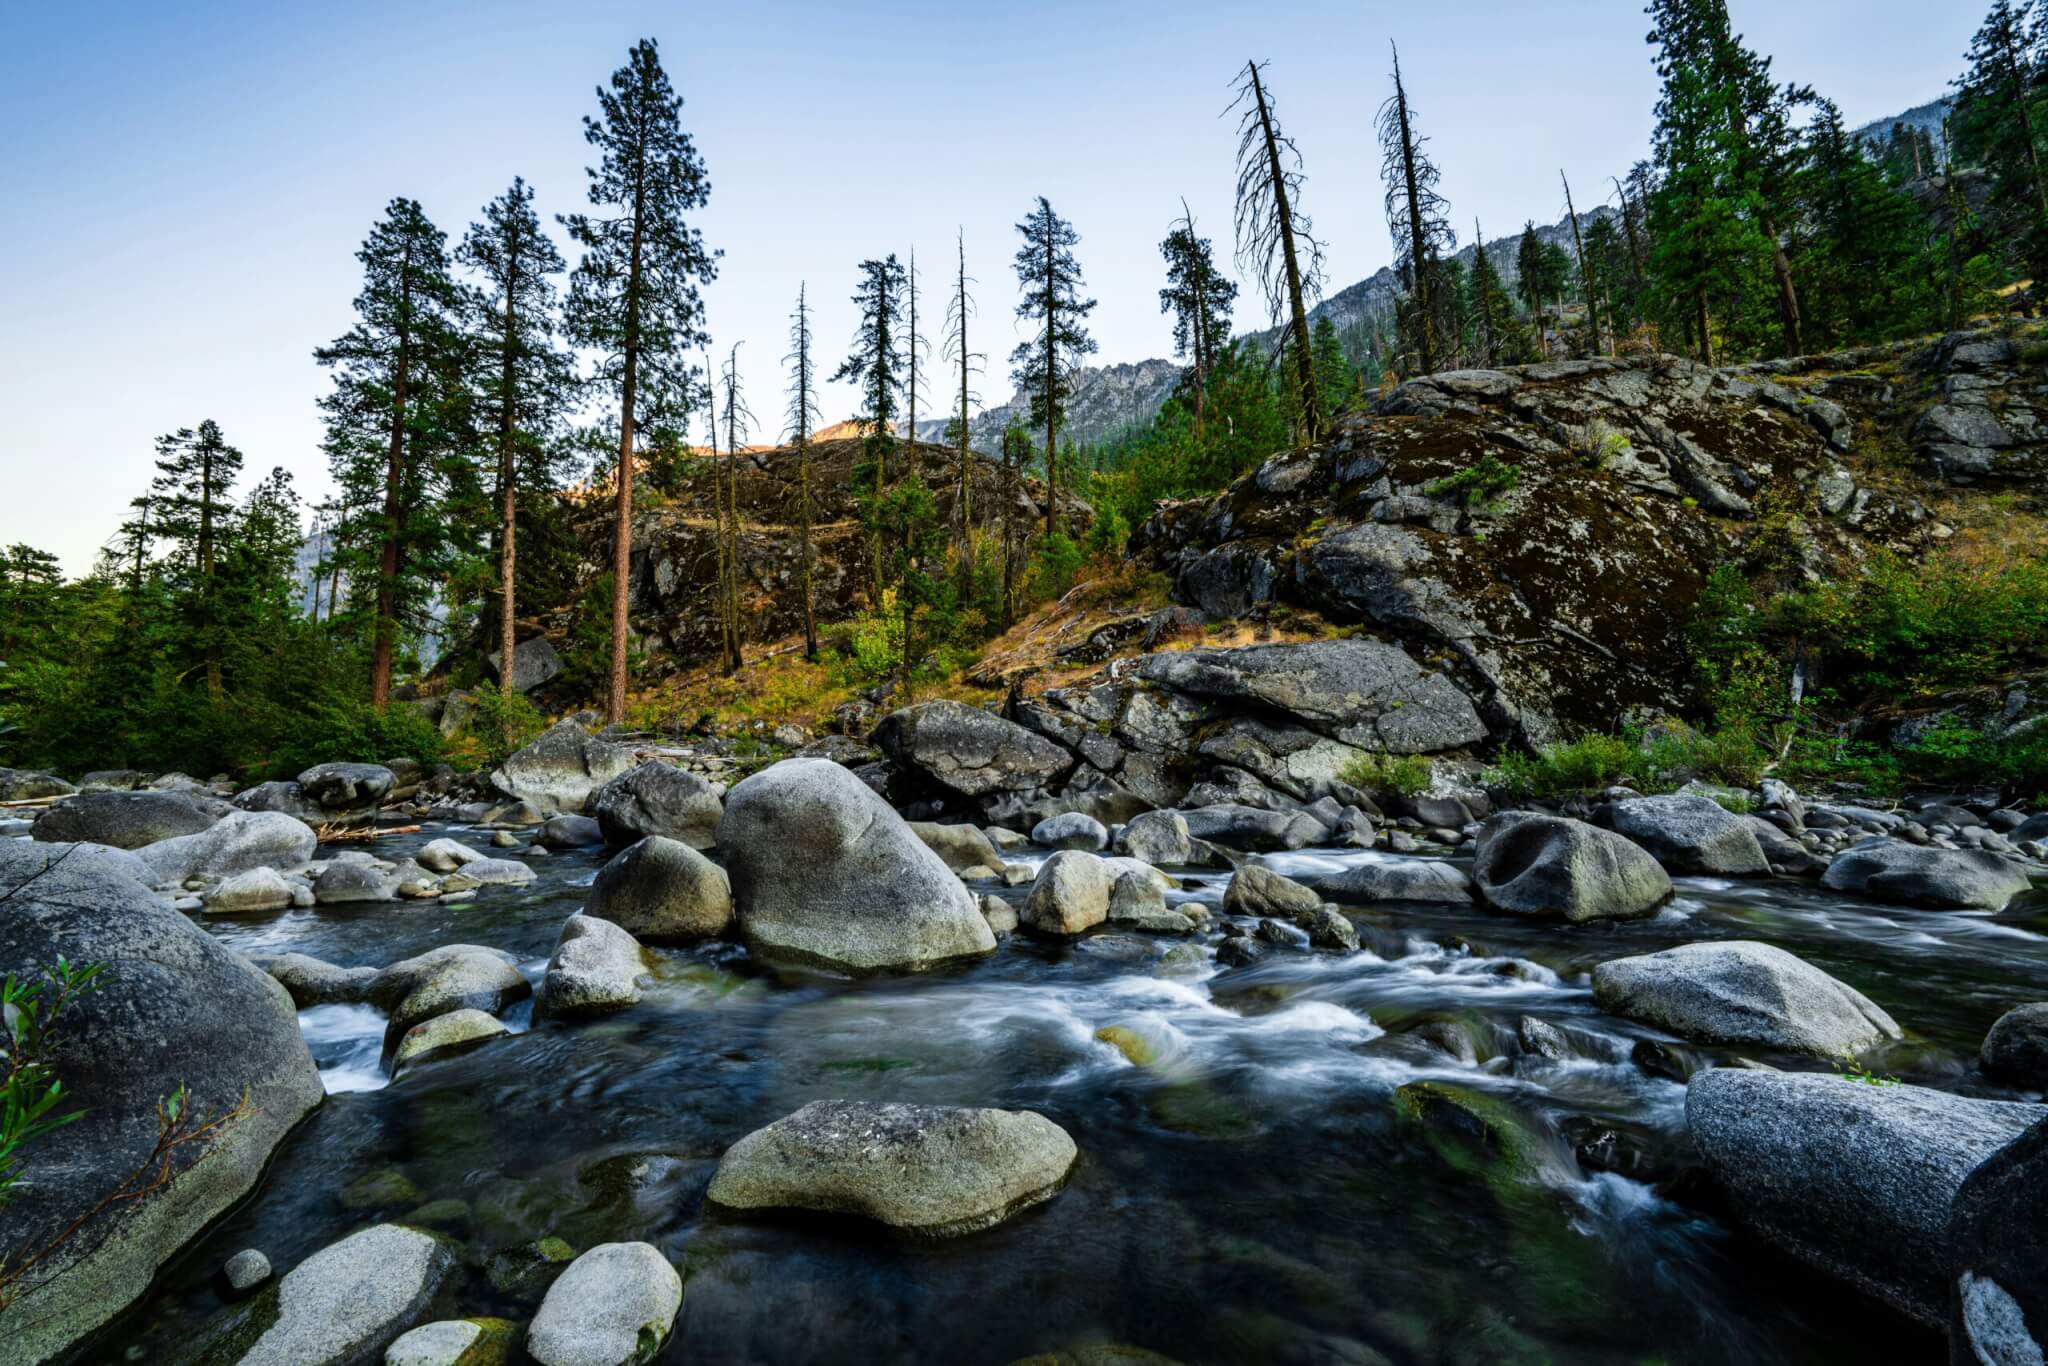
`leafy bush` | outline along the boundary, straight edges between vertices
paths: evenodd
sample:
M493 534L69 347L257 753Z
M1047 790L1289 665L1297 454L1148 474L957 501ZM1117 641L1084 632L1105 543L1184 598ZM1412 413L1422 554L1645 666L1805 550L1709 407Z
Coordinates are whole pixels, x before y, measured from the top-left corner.
M1411 796L1428 789L1434 777L1430 759L1419 755L1396 755L1368 752L1351 761L1338 774L1340 781L1374 793Z
M1542 746L1535 755L1503 754L1492 775L1494 781L1520 796L1553 797L1595 792L1623 781L1640 767L1641 755L1635 746L1619 736L1591 733L1571 742Z
M1060 597L1072 587L1087 558L1082 548L1062 532L1054 531L1040 539L1027 579L1027 590L1032 601L1044 601Z
M323 762L372 762L404 757L426 765L440 761L443 750L442 738L436 724L410 703L392 702L380 711L359 697L314 697L287 713L270 768L273 774L286 777Z
M1426 484L1423 492L1432 497L1457 497L1467 508L1483 508L1491 505L1522 482L1520 468L1505 463L1489 452L1476 463L1463 468L1451 475Z
M1773 753L1744 725L1728 725L1704 732L1673 723L1646 730L1634 727L1620 735L1590 733L1570 742L1542 746L1534 755L1504 754L1488 777L1518 797L1554 798L1590 794L1618 784L1649 794L1673 791L1696 778L1748 787L1760 779Z
M471 700L471 710L462 727L462 736L474 742L474 754L465 756L473 759L477 767L494 767L539 736L547 728L546 718L525 695L515 690L501 690L494 683L484 682L474 689Z

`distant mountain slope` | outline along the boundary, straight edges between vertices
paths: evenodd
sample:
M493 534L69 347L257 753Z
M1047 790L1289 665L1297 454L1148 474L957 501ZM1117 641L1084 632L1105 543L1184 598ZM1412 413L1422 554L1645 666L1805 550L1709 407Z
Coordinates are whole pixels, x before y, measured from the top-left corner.
M1941 154L1944 143L1944 122L1953 109L1953 97L1944 95L1934 100L1892 116L1875 120L1854 130L1852 135L1867 142L1880 143L1886 139L1895 124L1903 124L1912 128L1925 130L1931 135L1937 155Z

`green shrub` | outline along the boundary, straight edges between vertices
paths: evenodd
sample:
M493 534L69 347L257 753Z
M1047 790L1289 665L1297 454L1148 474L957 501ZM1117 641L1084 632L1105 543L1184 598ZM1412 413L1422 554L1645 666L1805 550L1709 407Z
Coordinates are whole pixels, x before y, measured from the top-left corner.
M1428 758L1418 755L1399 755L1367 753L1349 762L1337 775L1341 781L1374 793L1411 796L1428 789L1433 779L1432 764Z
M471 709L461 732L477 743L479 767L494 767L539 736L547 727L546 718L525 695L515 690L500 690L493 682L483 682L472 692Z
M1489 452L1476 463L1463 468L1451 475L1425 484L1424 493L1432 497L1456 497L1468 508L1484 508L1492 505L1503 495L1519 486L1522 474L1518 467L1506 464Z
M1592 733L1570 742L1542 746L1534 755L1504 754L1492 774L1492 780L1520 796L1555 797L1596 792L1625 779L1638 769L1641 756L1634 745L1622 737Z

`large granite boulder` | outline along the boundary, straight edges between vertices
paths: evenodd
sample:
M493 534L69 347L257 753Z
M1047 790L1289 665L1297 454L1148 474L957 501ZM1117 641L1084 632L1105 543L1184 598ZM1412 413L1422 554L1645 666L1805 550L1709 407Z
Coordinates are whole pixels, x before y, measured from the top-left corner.
M545 810L581 812L597 788L634 767L634 755L627 748L592 735L571 718L558 723L526 747L511 755L491 776L493 786L511 800L529 802Z
M372 815L397 783L392 770L382 765L362 763L327 763L312 767L298 775L297 783L306 800L323 811L339 816Z
M1632 918L1652 914L1673 895L1672 881L1654 856L1626 837L1573 819L1513 811L1494 816L1482 825L1476 839L1472 878L1481 900L1488 906L1517 915L1563 919L1569 923Z
M1079 849L1057 851L1040 867L1018 916L1021 925L1038 933L1056 936L1074 936L1103 923L1109 914L1113 882L1109 868L1095 854Z
M1948 1318L1948 1233L1952 1209L1967 1176L1985 1160L2048 1115L2042 1106L1973 1099L1910 1085L1876 1086L1855 1077L1714 1068L1694 1074L1686 1091L1687 1132L1742 1224L1780 1249L1939 1329Z
M1965 1179L1951 1207L1948 1234L1950 1281L1950 1347L1953 1366L2002 1366L2048 1359L2048 1220L2040 1216L2048 1207L2048 1120L2041 1121L1977 1166Z
M200 833L219 821L230 809L227 804L205 795L176 792L120 790L87 790L41 812L35 819L31 837L44 842L89 842L130 850L168 839Z
M279 1142L323 1097L322 1085L285 989L169 907L112 859L85 854L96 846L0 841L0 964L22 973L65 957L75 964L103 964L97 989L67 1006L56 1045L47 1058L82 1118L45 1136L26 1153L25 1176L5 1214L5 1244L17 1258L46 1245L140 1169L159 1139L158 1105L182 1083L194 1123L227 1114L247 1098L249 1111L180 1153L163 1188L102 1211L26 1276L1 1334L8 1358L31 1362L58 1355L142 1297L154 1277L184 1246L250 1193Z
M1118 852L1154 865L1177 866L1187 864L1193 858L1190 829L1185 818L1179 811L1166 810L1142 813L1134 817L1118 833L1115 846Z
M562 672L563 663L553 644L546 637L535 637L518 643L514 646L512 667L508 676L503 669L503 649L491 651L487 658L491 669L500 675L500 686L519 692L527 692L550 681Z
M707 779L671 764L655 761L638 766L606 782L592 795L589 805L598 822L605 842L616 849L653 835L673 839L699 850L713 848L722 811L721 789Z
M1689 943L1655 953L1611 960L1596 966L1591 975L1595 1002L1606 1011L1656 1026L1695 1042L1730 1046L1772 1048L1830 1058L1850 1057L1882 1042L1903 1037L1892 1017L1862 994L1783 949L1751 940Z
M566 1018L606 1014L629 1006L641 1000L640 980L648 972L644 954L636 939L628 931L609 921L578 913L566 919L544 974L537 1003L539 1015Z
M1822 876L1822 884L1830 889L1886 902L1932 909L2002 910L2014 897L2028 890L2031 884L2025 871L2017 863L1985 850L1952 850L1882 838L1863 841L1839 853Z
M1239 849L1271 851L1300 849L1325 838L1328 832L1324 824L1299 811L1272 811L1234 803L1221 803L1185 809L1180 814L1191 838Z
M718 937L729 927L733 916L730 886L726 872L686 843L660 836L648 836L612 858L598 874L584 909L587 915L615 923L644 943L677 943Z
M539 1366L637 1366L658 1356L672 1329L683 1299L682 1279L664 1256L649 1243L602 1243L579 1256L550 1287L529 1329L524 1349Z
M706 1195L710 1203L729 1210L798 1209L868 1218L924 1239L952 1237L990 1227L1059 1193L1078 1155L1073 1141L1060 1126L1033 1112L848 1101L817 1101L739 1140L723 1156Z
M1605 823L1652 854L1666 868L1680 872L1719 875L1748 875L1769 873L1768 861L1748 820L1727 810L1708 797L1685 794L1629 798L1609 804L1601 813Z
M27 801L44 798L70 795L76 790L71 784L46 773L9 768L0 768L0 801Z
M994 951L995 939L970 894L941 858L925 845L885 801L850 771L827 759L787 759L753 775L731 789L717 835L730 877L739 927L751 945L764 955L861 971L917 969Z
M318 844L315 832L301 820L279 812L236 812L198 833L166 839L145 846L134 852L150 868L157 883L180 883L194 876L221 878L256 867L298 868L310 861Z
M1075 765L1074 756L1058 744L992 713L953 700L938 700L901 709L884 718L872 738L896 764L918 771L947 788L970 798L984 798L996 793L1028 791L1048 787Z
M1138 666L1138 676L1186 695L1248 705L1289 716L1333 738L1365 749L1397 753L1431 753L1483 741L1488 733L1468 697L1443 675L1424 669L1395 644L1359 637L1310 642L1168 652L1145 657Z

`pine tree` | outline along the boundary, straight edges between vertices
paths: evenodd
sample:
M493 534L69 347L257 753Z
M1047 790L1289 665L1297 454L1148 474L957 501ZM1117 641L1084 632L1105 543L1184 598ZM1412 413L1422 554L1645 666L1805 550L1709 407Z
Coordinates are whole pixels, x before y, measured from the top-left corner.
M1473 308L1480 346L1478 360L1481 368L1518 361L1521 357L1513 315L1513 304L1487 249L1479 222L1475 218L1474 257L1471 281Z
M792 368L785 434L795 452L797 468L800 574L803 603L806 659L815 661L818 649L814 599L814 563L810 455L810 433L821 419L815 391L815 375L811 357L812 337L804 285L800 284L799 299L791 320L790 351L784 361Z
M533 210L533 190L517 177L509 189L484 207L482 220L471 225L457 253L457 261L472 270L483 284L471 303L471 342L474 353L479 428L491 433L496 452L500 675L509 679L517 643L517 541L521 489L547 494L554 490L559 434L575 385L573 358L555 343L557 298L551 277L563 274L567 266Z
M1272 320L1282 326L1277 352L1294 358L1291 388L1294 396L1298 439L1305 443L1319 439L1324 427L1309 349L1308 300L1320 298L1324 283L1322 243L1314 237L1312 221L1299 207L1304 178L1298 147L1280 128L1263 77L1264 64L1249 61L1233 87L1237 95L1230 109L1241 109L1236 165L1235 230L1237 262L1258 280Z
M1216 270L1210 240L1199 236L1184 200L1182 217L1174 223L1159 248L1167 264L1167 287L1160 291L1161 312L1173 314L1174 356L1188 361L1187 384L1193 400L1193 418L1198 433L1203 423L1207 377L1214 368L1219 350L1229 342L1232 311L1239 286Z
M1016 310L1017 317L1037 323L1037 335L1019 344L1012 354L1014 382L1030 396L1030 420L1045 431L1044 457L1047 475L1046 532L1049 536L1057 530L1058 479L1057 434L1071 390L1071 374L1082 356L1095 352L1096 344L1085 328L1085 319L1097 301L1080 297L1083 275L1072 249L1080 240L1079 233L1040 196L1035 210L1015 227L1024 240L1013 261L1023 297Z
M1822 98L1806 132L1807 156L1799 181L1800 229L1793 239L1801 276L1808 281L1807 318L1814 333L1831 344L1876 340L1920 330L1936 323L1923 259L1927 222L1912 201L1891 185L1860 143L1847 133L1838 107Z
M1954 83L1957 92L1953 121L1956 152L1993 172L1993 217L2018 248L2019 264L2039 279L2048 279L2048 171L2044 171L2039 128L2044 77L2042 24L2033 0L1995 0L1964 57L1970 66Z
M1455 248L1455 235L1448 222L1446 202L1436 189L1441 174L1424 149L1426 140L1419 135L1402 80L1396 48L1393 58L1394 91L1382 105L1377 119L1383 159L1386 216L1394 243L1396 272L1408 297L1409 341L1421 374L1439 369L1441 341L1439 329L1450 301L1440 296L1441 259Z
M219 425L210 419L157 439L156 476L146 501L154 522L150 536L171 546L170 571L178 578L181 612L203 670L209 696L217 702L223 693L222 668L223 628L218 571L221 541L229 533L236 508L230 492L243 464L243 453L226 443Z
M318 362L334 371L334 390L320 401L326 415L329 464L349 511L337 540L345 540L349 581L371 589L370 701L380 709L389 698L396 647L405 624L420 620L456 549L455 533L444 510L461 472L464 359L460 334L461 293L451 276L444 237L414 200L395 199L358 254L366 278L355 303L359 321L349 332L315 353ZM373 565L364 553L367 540L378 547Z
M680 120L681 103L660 63L654 40L644 38L598 96L601 116L584 120L586 141L601 151L600 164L587 170L589 202L599 213L569 215L561 221L585 252L572 277L565 318L571 340L602 353L601 374L618 395L619 414L608 718L615 724L623 720L626 689L633 472L636 424L645 412L661 411L679 424L696 386L688 351L705 341L700 285L715 278L717 258L685 216L707 204L710 187L704 163Z
M1312 329L1312 365L1316 376L1319 402L1321 410L1333 417L1352 402L1357 388L1357 375L1346 355L1335 324L1327 315L1317 320Z

